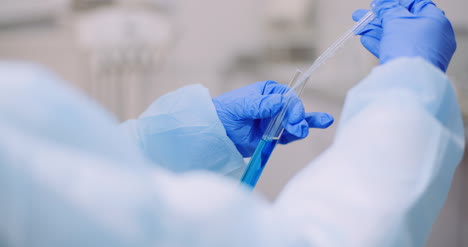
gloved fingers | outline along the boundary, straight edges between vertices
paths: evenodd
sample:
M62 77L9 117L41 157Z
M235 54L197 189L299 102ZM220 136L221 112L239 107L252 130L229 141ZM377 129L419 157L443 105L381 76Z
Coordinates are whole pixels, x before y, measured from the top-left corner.
M369 24L367 25L358 32L357 31L356 35L365 35L370 32L375 31L373 30L380 29L380 30L383 28L380 26L375 25L371 24ZM383 32L379 32L381 33Z
M357 22L358 21L370 10L367 9L359 9L355 11L352 14L352 19Z
M418 14L419 14L424 7L429 4L433 4L432 1L422 0L414 0L413 3L409 9L411 13Z
M376 14L378 18L382 19L382 24L383 24L387 21L389 21L403 17L409 17L413 15L408 9L401 5L399 0L374 0L372 1L371 6Z
M236 109L240 109L240 112L233 113L238 115L239 120L252 119L262 119L272 117L276 115L281 109L283 105L282 96L279 94L273 94L269 95L260 95L254 98L247 98L239 103L243 105L236 108Z
M358 35L362 35L376 28L381 28L381 24L380 19L376 18L373 20L368 24L361 30L357 33L355 34ZM363 9L359 9L354 12L353 11L352 19L357 22L358 21L366 14L367 14L369 10Z
M352 15L352 19L357 22L358 21L362 19L370 10L366 9L359 9L355 11L354 11ZM381 26L380 20L377 18L376 18L369 23L369 24L377 26Z
M355 35L362 35L361 42L365 48L371 52L374 56L379 57L380 41L383 34L383 30L381 24L380 18L376 18ZM353 20L358 21L370 10L361 9L353 12Z
M362 36L360 40L363 46L376 57L379 58L380 58L380 37L377 37L365 35L366 36Z
M263 89L264 90L260 93L264 95L275 94L284 94L288 89L288 87L286 85L277 83L277 82L269 80L270 81L266 81L264 85Z
M283 133L279 141L281 145L282 144L286 144L296 140L302 139L306 137L308 135L309 131L309 126L306 120L304 118L302 121L296 124L287 124Z
M437 7L435 3L429 0L425 0L421 1L416 1L416 2L413 7L413 11L412 12L419 15L434 16L440 15L441 16L445 16L445 14L442 10Z
M309 125L305 119L305 114L304 107L300 99L296 95L292 95L288 100L290 100L288 108L286 112L285 118L282 124L285 130L282 136L280 139L280 143L285 144L296 140L305 138L308 134Z
M383 35L383 28L379 27L374 27L373 29L367 30L364 34L363 32L362 36L371 37L376 39L380 41Z
M436 11L445 15L445 13L441 10L439 9L433 1L429 0L400 0L400 5L407 9L412 13L416 15L424 14L423 11L428 9L426 9L426 6L433 5L428 8L432 11ZM431 13L434 14L434 12Z
M309 133L309 128L319 128L323 129L327 128L333 124L334 120L333 116L327 113L317 112L309 112L305 114L305 118L299 123L294 125L288 124L285 126L285 130L283 134L280 139L279 143L285 144L307 137Z
M318 128L323 129L327 128L333 124L334 120L333 116L327 113L319 112L308 112L306 113L305 114L305 119L308 124L309 128Z
M279 141L279 143L285 145L297 140L303 139L285 132L281 137Z
M286 113L283 125L289 124L290 125L295 125L299 123L303 120L304 120L304 116L305 112L304 107L300 99L294 94L294 95L288 97L293 97L288 99L284 98L283 99L284 101L289 100L289 105L287 110Z
M415 0L399 0L400 5L409 10L410 10L410 13L412 8L412 7L415 2Z

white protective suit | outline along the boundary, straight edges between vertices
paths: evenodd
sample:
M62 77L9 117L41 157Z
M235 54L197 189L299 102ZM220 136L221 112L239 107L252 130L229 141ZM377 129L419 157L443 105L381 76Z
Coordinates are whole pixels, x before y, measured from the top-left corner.
M454 91L445 74L421 59L398 59L374 69L371 74L349 93L336 137L329 149L313 161L290 182L272 205L240 186L239 182L219 175L233 173L245 167L241 157L226 135L213 107L208 90L196 85L184 88L158 99L138 120L130 120L124 124L125 135L116 127L118 122L89 99L62 84L49 74L35 67L16 64L0 64L0 246L24 247L125 246L191 247L250 246L325 246L330 247L365 246L422 246L447 195L455 169L463 154L464 136L461 116Z

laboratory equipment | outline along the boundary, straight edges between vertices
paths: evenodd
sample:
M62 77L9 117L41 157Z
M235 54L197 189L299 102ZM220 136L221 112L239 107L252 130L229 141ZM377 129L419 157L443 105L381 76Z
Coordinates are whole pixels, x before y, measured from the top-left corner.
M348 40L354 36L368 24L375 19L376 15L373 11L370 11L360 19L352 28L347 31L319 56L307 70L304 73L297 71L290 84L290 89L284 94L285 104L280 113L271 120L263 137L259 143L241 179L241 182L253 188L256 184L265 166L284 130L282 123L287 111L292 95L297 94L299 97L305 85L314 71L319 68L322 64L335 54Z
M121 119L127 119L136 116L150 100L149 89L155 81L156 72L166 57L173 41L173 27L169 11L163 6L149 2L145 5L141 3L147 1L135 1L125 0L109 6L93 9L79 14L77 24L77 32L79 42L89 59L91 79L90 91L94 97L112 111Z

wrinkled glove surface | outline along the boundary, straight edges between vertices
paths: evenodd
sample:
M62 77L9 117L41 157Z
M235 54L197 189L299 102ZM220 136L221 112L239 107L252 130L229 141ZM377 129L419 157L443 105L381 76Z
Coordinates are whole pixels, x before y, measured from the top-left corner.
M213 101L218 115L226 130L228 137L232 140L243 157L251 157L258 143L261 139L272 117L279 113L286 101L283 95L288 89L287 85L282 85L272 81L264 81L255 83L226 93L214 98ZM285 144L296 140L305 138L309 132L309 128L326 128L330 126L334 120L332 116L326 113L314 112L305 113L303 104L297 96L293 96L292 101L287 111L283 126L285 130L279 142Z
M360 43L380 60L380 64L384 64L393 59L400 57L421 57L431 63L445 72L456 49L456 42L454 32L451 24L443 12L431 0L374 0L371 5L378 17L365 27L358 35L362 35ZM360 9L353 13L353 20L357 21L363 17L369 10Z

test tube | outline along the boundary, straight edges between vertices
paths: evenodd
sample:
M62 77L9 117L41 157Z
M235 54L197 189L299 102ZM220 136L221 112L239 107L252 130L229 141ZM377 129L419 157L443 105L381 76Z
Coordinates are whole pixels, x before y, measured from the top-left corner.
M283 99L285 102L283 107L279 114L272 118L265 133L259 143L250 160L246 170L241 178L241 182L252 188L255 186L259 179L261 174L283 132L284 131L283 122L293 98L301 95L305 85L305 83L300 84L299 78L302 73L301 71L297 70L293 78L288 86L288 91L283 95Z

